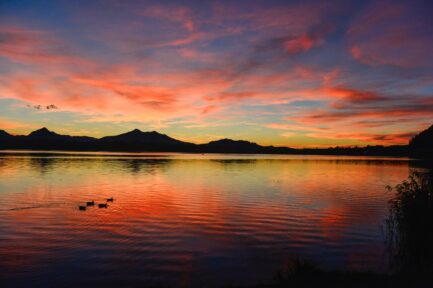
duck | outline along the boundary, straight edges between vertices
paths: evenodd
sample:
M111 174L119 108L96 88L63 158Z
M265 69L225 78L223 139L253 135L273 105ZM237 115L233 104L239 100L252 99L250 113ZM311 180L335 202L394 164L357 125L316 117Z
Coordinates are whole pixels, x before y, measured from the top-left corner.
M112 196L111 198L107 198L106 201L109 202L113 202L114 200L114 199Z
M81 211L85 211L86 210L86 206L81 206L80 204L79 209Z
M97 205L99 206L97 207L102 208L106 208L109 206L105 203L101 203Z
M95 203L93 199L92 201L90 201L86 202L86 206L94 206Z

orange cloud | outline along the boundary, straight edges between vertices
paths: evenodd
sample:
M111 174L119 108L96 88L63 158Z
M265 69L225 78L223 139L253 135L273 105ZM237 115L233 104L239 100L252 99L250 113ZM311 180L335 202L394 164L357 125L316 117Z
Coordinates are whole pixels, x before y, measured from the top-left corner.
M338 98L351 103L362 103L377 102L387 100L387 98L370 91L365 91L354 89L342 87L335 87L331 88L325 88L325 93L332 97Z
M0 118L0 129L3 130L20 130L24 129L33 128L38 127L34 125L29 125L25 123L22 123L14 121L8 120L9 119Z

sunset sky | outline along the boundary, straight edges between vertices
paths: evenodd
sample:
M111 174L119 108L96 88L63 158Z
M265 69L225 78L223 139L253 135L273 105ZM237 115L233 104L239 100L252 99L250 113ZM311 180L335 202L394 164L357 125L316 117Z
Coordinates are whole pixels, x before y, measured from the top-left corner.
M433 5L431 1L134 1L108 0L40 1L0 0L0 128L14 134L26 134L43 126L62 134L100 136L119 134L137 128L144 131L156 130L182 140L200 143L225 137L248 140L267 145L312 146L387 144L405 144L412 135L431 125L433 117Z

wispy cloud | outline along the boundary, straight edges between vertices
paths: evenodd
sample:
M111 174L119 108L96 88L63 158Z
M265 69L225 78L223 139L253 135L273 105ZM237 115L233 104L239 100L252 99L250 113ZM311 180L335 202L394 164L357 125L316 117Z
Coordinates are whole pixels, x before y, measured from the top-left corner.
M78 129L88 130L90 123L108 123L129 126L139 123L149 126L169 128L184 134L216 128L221 130L206 133L222 134L234 131L234 126L244 125L246 132L254 126L262 130L254 135L256 143L269 134L279 134L275 141L289 145L293 138L312 137L328 139L327 143L341 143L351 138L361 143L404 143L411 134L433 117L433 87L431 53L433 47L429 3L418 1L414 4L389 1L350 3L343 1L266 2L256 1L241 2L225 1L199 3L115 1L95 1L85 7L67 2L58 5L66 19L43 17L48 12L34 6L26 17L17 6L12 17L3 17L0 26L0 99L17 99L33 108L18 117L3 106L0 112L11 121L30 124L33 113L38 116L74 114ZM60 120L55 123L70 129L70 122Z

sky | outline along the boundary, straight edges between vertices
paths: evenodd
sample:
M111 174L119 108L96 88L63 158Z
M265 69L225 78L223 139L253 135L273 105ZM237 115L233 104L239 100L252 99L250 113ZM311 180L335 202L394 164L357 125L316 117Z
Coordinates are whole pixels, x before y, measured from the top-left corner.
M123 133L136 128L145 131L156 130L181 140L201 143L222 138L243 139L266 145L309 147L406 144L413 135L433 124L433 3L429 1L152 1L105 0L43 1L0 0L0 128L14 134L25 134L42 127L64 134L93 136L98 137Z

